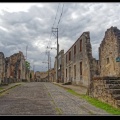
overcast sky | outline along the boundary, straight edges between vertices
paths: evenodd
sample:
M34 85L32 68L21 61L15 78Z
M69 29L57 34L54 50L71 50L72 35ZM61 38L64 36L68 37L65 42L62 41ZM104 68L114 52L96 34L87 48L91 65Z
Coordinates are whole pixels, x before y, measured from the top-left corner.
M63 13L58 28L59 28L59 37L60 51L62 48L66 52L78 38L82 33L86 31L90 31L90 38L92 46L92 53L94 58L98 59L98 48L101 42L102 41L106 30L112 26L116 26L119 30L120 26L120 3L60 3L5 3L0 3L0 51L4 53L5 57L7 57L11 55L20 51L22 51L25 56L26 54L26 46L28 45L27 55L27 59L31 64L31 66L35 65L35 71L43 71L47 70L47 64L41 62L47 62L47 55L45 54L47 46L54 47L56 47L56 38L52 33L52 36L50 40L51 29L55 19L55 22L54 27L57 27L58 22L62 11L62 6L63 8ZM56 54L56 50L54 49L50 51L51 57L51 67L54 67L54 62ZM59 4L59 7L56 19L56 21L55 18L58 6Z

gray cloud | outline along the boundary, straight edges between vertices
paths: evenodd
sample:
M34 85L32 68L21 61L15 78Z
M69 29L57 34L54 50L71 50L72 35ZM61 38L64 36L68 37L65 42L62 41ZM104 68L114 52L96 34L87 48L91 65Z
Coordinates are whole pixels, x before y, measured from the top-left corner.
M47 55L45 54L47 45L48 46L52 47L56 47L56 37L52 35L52 38L50 42L49 42L51 30L55 17L57 8L58 7L58 3L41 3L45 6L41 7L40 7L36 5L31 6L27 12L23 11L15 12L10 12L5 10L4 9L2 14L0 14L0 51L4 52L4 53L6 57L11 55L19 51L22 51L26 56L26 46L28 45L27 57L31 64L31 66L35 65L35 71L44 70L42 71L47 70L47 64L43 64L42 62L47 60ZM59 37L60 51L62 48L66 52L82 33L86 31L90 31L90 41L91 39L93 57L97 58L98 60L98 48L104 36L106 30L112 26L116 26L120 29L120 25L119 23L120 19L119 15L120 7L120 3L64 3L63 15L60 22L59 27ZM54 65L54 58L56 55L56 51L57 50L54 49L50 50L51 54L51 59L52 68ZM55 28L57 24L61 13L63 3L60 3L59 9L56 20L54 26Z

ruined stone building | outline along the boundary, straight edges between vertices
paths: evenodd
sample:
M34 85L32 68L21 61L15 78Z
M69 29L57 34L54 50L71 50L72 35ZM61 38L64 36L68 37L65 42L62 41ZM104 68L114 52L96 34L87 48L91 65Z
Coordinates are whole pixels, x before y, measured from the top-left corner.
M41 79L42 83L44 81L48 81L48 71L44 71L46 72L40 72Z
M87 87L89 86L93 76L95 74L98 72L96 67L97 67L97 61L96 59L92 57L92 50L90 40L90 33L88 32L84 32L77 40L69 49L64 55L64 82L69 82L69 81L73 83L71 84L78 85L82 85ZM95 62L96 63L93 67L93 62Z
M49 70L49 80L50 82L54 82L54 78L55 72L54 68L53 68Z
M23 54L20 50L19 53L16 53L10 56L10 78L13 79L17 81L18 80L19 81L20 80L24 80L25 78L25 72L26 68L25 63L25 59Z
M4 55L1 51L0 54L0 84L4 81L5 73L5 60Z
M110 27L112 28L108 29L107 30L105 33L105 38L104 36L103 40L100 45L99 49L99 53L100 67L100 76L117 76L115 77L119 76L120 78L120 62L116 62L116 58L119 57L120 57L120 30L118 29L116 28L118 27Z
M61 50L58 54L58 81L63 83L64 81L64 50ZM55 58L55 63L54 68L56 72L57 70L57 55ZM56 78L55 78L57 81L57 75L56 73Z
M48 81L48 72L42 72L36 71L35 74L35 81L40 82Z
M22 81L30 81L30 71L26 66L26 62L23 54L20 50L19 53L16 53L12 55L9 57L7 57L5 58L3 53L1 51L0 54L0 85L1 83L5 84L8 84L13 82Z
M37 71L35 73L35 81L40 81L40 73L41 72Z
M13 82L10 78L10 57L6 57L5 60L5 76L4 83L9 84L7 83Z
M120 108L120 30L116 27L112 27L106 30L105 35L100 45L99 50L99 64L100 76L98 77L94 77L93 80L93 90L91 94L96 98L104 102L108 103L113 106L119 108Z

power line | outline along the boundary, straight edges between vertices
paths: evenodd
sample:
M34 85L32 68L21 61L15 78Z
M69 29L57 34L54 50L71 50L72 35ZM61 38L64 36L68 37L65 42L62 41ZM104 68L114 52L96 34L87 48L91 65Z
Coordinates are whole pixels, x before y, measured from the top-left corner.
M62 11L59 19L57 27L58 27L59 24L63 13L64 3L63 4Z
M57 9L56 15L54 21L52 28L53 28L56 20L59 8L60 4L59 2ZM57 28L59 24L63 13L64 3L62 9L62 10L58 23ZM52 32L51 30L50 38L48 42L49 48L50 46L52 34ZM57 34L57 36L58 36L58 35ZM58 47L58 44L57 45ZM47 47L48 47L48 46L47 45ZM47 51L47 50L46 49L46 51ZM58 53L58 52L57 51L57 53ZM44 58L45 58L45 57L44 56Z
M53 25L51 26L53 27L55 23L57 16L57 14L59 9L60 3L58 5L56 14ZM52 31L51 31L48 43L47 47L49 45L50 45L52 35ZM46 51L47 53L47 48ZM46 54L45 55L46 57ZM44 58L45 60L45 57Z
M56 20L59 8L60 4L60 2L58 5L56 14L53 25L52 24L52 28L53 28ZM49 48L50 46L50 44L52 35L52 31L51 30L50 38L48 42Z
M45 59L46 54L47 56L46 52L47 54L47 49L45 52L43 62Z
M56 14L54 22L52 27L54 27L55 21L57 17L58 10L60 5L60 2L58 5Z

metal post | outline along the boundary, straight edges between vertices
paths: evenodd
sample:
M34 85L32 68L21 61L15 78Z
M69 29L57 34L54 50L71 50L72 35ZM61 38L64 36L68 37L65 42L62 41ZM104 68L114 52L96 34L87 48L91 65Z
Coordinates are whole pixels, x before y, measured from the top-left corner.
M50 58L50 71L51 69L51 56Z
M56 57L57 61L56 59L57 63L57 70L56 70L57 82L59 82L58 77L58 55L59 49L58 38L58 28L53 28L51 29L56 29L57 31L51 31L53 32L57 32L57 37L56 35L57 39L57 55Z
M28 44L26 47L26 61L27 59L27 52Z
M48 52L48 83L49 81L49 50Z
M58 27L57 30L57 81L59 84L58 75Z

